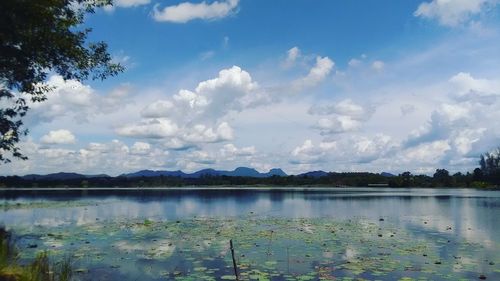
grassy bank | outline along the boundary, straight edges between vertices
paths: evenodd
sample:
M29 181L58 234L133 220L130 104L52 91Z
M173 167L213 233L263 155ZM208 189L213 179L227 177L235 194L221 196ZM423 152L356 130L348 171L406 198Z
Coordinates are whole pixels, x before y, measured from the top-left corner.
M11 233L0 227L0 280L9 281L67 281L72 280L72 271L71 262L69 258L56 263L52 263L49 258L47 252L42 252L38 253L34 261L29 264L24 265L18 264L18 250L13 242Z

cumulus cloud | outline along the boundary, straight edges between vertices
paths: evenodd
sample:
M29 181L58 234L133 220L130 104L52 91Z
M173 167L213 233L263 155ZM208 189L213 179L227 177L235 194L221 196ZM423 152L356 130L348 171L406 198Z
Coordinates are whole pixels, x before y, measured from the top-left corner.
M489 120L495 119L498 114L497 112L500 108L500 80L479 79L475 78L471 74L462 72L455 75L449 79L449 87L452 91L450 95L451 100L443 103L431 113L430 121L419 129L411 133L405 144L407 148L425 142L431 142L444 139L448 139L452 140L458 138L460 134L472 128L481 130L483 132L488 125Z
M331 116L333 117L319 119L315 127L320 130L322 135L332 134L343 133L357 130L361 128L361 122L357 120L353 119L349 116Z
M176 150L184 150L195 147L202 143L214 143L228 141L234 138L233 128L223 119L230 112L237 112L257 104L260 97L258 91L260 90L258 84L252 80L250 74L239 67L234 66L220 71L218 77L200 82L194 90L181 89L178 93L167 99L160 99L145 106L141 111L142 121L134 124L128 124L115 129L119 135L138 138L163 139L164 147Z
M80 123L86 122L91 118L103 114L110 113L119 108L127 101L128 94L131 89L130 85L121 85L113 90L107 95L100 95L91 87L75 80L64 80L60 75L54 75L48 78L46 85L50 87L51 91L47 93L47 100L40 103L29 103L31 109L27 116L27 125L34 125L43 122L51 122L62 117L69 117Z
M497 0L433 0L430 2L422 2L414 13L415 17L419 17L437 20L440 24L447 26L456 26L464 23L470 20L473 16L477 15L486 10L488 6L493 6L499 3Z
M243 156L244 157L251 156L255 154L256 154L256 148L253 146L238 148L233 144L229 143L230 144L226 144L220 149L220 153L223 158L227 160L228 159L234 159L235 157L239 157Z
M91 87L74 80L64 80L61 76L55 75L50 77L46 84L53 89L47 94L47 100L42 103L34 103L30 106L32 110L28 116L35 122L45 121L49 122L56 118L66 115L73 115L76 120L81 122L87 120L88 116L92 111L93 103L97 98L95 91Z
M459 101L474 101L482 103L489 104L493 103L496 99L500 98L500 80L479 79L475 78L469 73L461 72L451 77L449 81L453 87L454 92L452 97Z
M146 106L141 112L141 116L145 118L154 118L169 117L174 109L175 108L174 103L168 100L158 100Z
M201 143L205 142L209 143L227 141L233 139L233 131L227 122L223 122L215 129L207 127L201 124L196 125L190 130L186 130L182 136L182 138L185 142L192 143Z
M351 99L346 99L336 103L318 106L314 106L310 108L309 113L315 115L327 115L334 114L350 116L356 119L366 119L368 115L370 115L372 110L366 109L362 106L353 102Z
M194 151L187 155L187 159L195 163L202 164L212 164L216 163L216 157L213 155L205 151Z
M451 149L451 147L448 142L449 141L444 140L432 141L434 142L420 144L410 149L406 153L406 157L411 161L417 161L422 163L435 164L444 156L447 151Z
M376 160L384 157L395 152L399 145L395 142L393 140L390 136L382 134L377 134L372 137L360 137L352 142L354 145L353 161L357 163L369 163Z
M313 140L307 139L309 140L305 140L303 144L297 147L292 150L291 155L290 163L295 164L313 164L323 162L325 161L326 153L324 147L319 146L315 146L312 141ZM335 148L335 144L328 147L331 148Z
M135 142L130 149L130 153L134 155L145 155L149 153L151 149L151 145L149 143L141 142Z
M423 164L438 163L442 166L455 166L459 168L477 164L478 155L496 146L500 137L500 130L491 124L495 124L500 116L500 109L499 80L478 79L467 73L459 73L449 79L445 88L451 91L446 102L442 102L437 109L433 110L427 123L411 133L402 145L408 157L412 157ZM432 158L430 154L437 154Z
M197 148L197 144L191 143L181 139L182 138L174 137L172 138L170 138L166 141L163 144L164 147L171 150L181 151L188 150L193 148Z
M320 130L323 135L342 133L353 131L355 131L361 128L363 122L370 118L374 111L373 107L364 107L358 104L349 99L345 99L337 103L318 106L314 106L309 109L309 114L316 115L322 115L327 117L320 118L314 127Z
M323 57L317 56L315 65L311 68L309 72L306 76L294 81L292 87L297 90L301 90L305 87L310 87L314 86L318 84L326 78L331 72L335 64L332 60L327 57Z
M382 134L377 134L371 137L361 136L352 136L341 139L321 142L316 145L310 140L306 140L303 144L293 149L291 153L290 163L298 165L307 164L315 164L325 162L351 164L362 164L371 162L387 156L395 151L400 146L390 136Z
M204 1L200 3L196 3L184 2L177 5L169 6L159 10L158 5L154 6L153 17L156 21L164 22L183 23L196 19L207 20L214 20L223 18L235 12L239 4L239 0L225 0L223 1L215 1L211 3L208 3Z
M467 126L467 118L469 115L469 110L465 106L454 104L442 104L438 109L433 112L427 124L419 129L412 132L405 143L406 147L414 146L424 142L430 142L448 138L453 130Z
M71 132L67 130L61 129L62 130L57 130L51 131L47 134L43 136L42 135L41 141L42 143L47 144L71 144L76 142L76 138L75 137Z
M303 144L293 149L291 153L290 163L297 165L310 164L315 164L324 162L332 159L328 157L332 155L336 152L338 152L339 144L335 141L325 141L318 143L320 144L315 145L312 140L308 139L309 140L305 140Z
M125 172L136 171L139 169L159 169L164 168L168 165L167 160L169 152L156 148L144 142L136 142L130 147L126 144L118 140L112 140L107 142L92 142L80 148L70 149L41 145L32 141L28 141L20 143L24 152L30 156L28 160L15 162L5 168L1 173L14 174L40 173L44 174L64 171L67 172L76 172L86 174L97 174L108 173L111 175L116 175Z
M137 124L126 125L116 130L116 133L122 136L141 138L154 138L152 139L170 137L175 135L178 130L177 125L168 119L158 118L145 121L141 123Z

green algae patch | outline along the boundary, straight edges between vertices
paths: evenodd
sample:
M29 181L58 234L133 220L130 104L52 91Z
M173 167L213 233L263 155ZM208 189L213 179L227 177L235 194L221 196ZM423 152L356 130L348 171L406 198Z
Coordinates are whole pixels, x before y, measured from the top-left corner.
M0 209L4 211L20 209L29 209L52 208L68 208L77 207L94 206L97 204L92 201L76 201L73 200L69 201L26 201L14 202L8 201L0 202Z
M289 219L285 218L244 216L232 218L196 218L172 221L146 219L101 221L80 225L64 225L55 227L20 228L15 231L22 245L37 245L37 250L44 249L54 256L71 255L78 269L85 269L78 272L82 279L89 280L104 275L117 280L235 280L229 241L233 239L237 268L240 280L440 280L457 280L483 274L492 278L499 277L498 268L485 262L482 253L483 249L474 243L458 240L450 241L451 237L416 234L406 230L399 229L387 222L381 224L376 221L359 218L340 220L332 218L307 218ZM34 250L26 246L22 258L29 260ZM493 251L489 261L498 261L498 253ZM456 246L444 251L451 243Z

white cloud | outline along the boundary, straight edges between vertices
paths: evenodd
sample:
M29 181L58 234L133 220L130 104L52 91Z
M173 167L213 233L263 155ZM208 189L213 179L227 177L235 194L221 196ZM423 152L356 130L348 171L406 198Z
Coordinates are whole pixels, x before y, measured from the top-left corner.
M464 23L470 20L474 16L479 14L485 10L489 6L493 6L499 3L497 0L433 0L430 2L424 2L420 4L414 14L417 17L421 17L431 19L436 19L441 24L447 26L456 26Z
M295 46L287 51L287 61L291 62L295 62L298 57L300 57L301 53L299 48Z
M308 164L315 164L324 162L329 163L335 163L339 165L350 164L362 164L369 163L395 152L399 145L394 142L390 136L382 134L378 134L369 137L359 136L352 136L345 138L332 141L323 141L316 145L310 140L306 140L302 145L297 147L292 150L290 163L297 165Z
M438 163L448 150L452 149L450 145L447 140L440 140L432 142L421 144L413 148L409 149L406 153L406 157L407 161L415 161L432 164Z
M329 118L320 118L314 128L320 129L322 134L333 134L349 132L357 130L361 128L361 122L353 119L349 116L333 116Z
M113 3L115 6L120 7L131 7L148 4L150 3L150 0L114 0Z
M153 14L153 18L157 21L171 22L176 23L185 23L189 21L197 19L206 20L212 20L224 18L235 12L240 0L225 0L223 1L215 1L211 3L208 3L204 1L200 3L196 3L184 2L177 5L166 7L162 9L158 9L158 5L155 6Z
M70 146L38 144L22 144L30 160L7 166L0 173L9 174L73 171L118 173L142 169L195 169L210 167L229 169L239 166L280 167L287 171L298 172L315 169L335 171L382 171L397 172L403 169L415 172L432 172L437 168L446 168L452 171L470 171L477 166L477 156L499 144L500 130L496 125L500 119L500 90L496 53L480 56L482 51L495 49L492 38L481 38L473 42L466 38L463 43L459 40L409 56L401 61L388 59L382 75L378 75L372 68L373 58L368 60L357 57L361 64L357 67L346 67L344 76L330 75L334 68L324 76L311 74L318 64L315 56L304 55L297 59L301 67L310 64L298 80L289 80L290 71L280 72L285 55L274 61L274 65L258 64L256 71L262 85L254 80L255 76L237 66L224 69L202 82L181 90L173 88L203 71L194 74L182 72L182 79L171 79L166 83L138 88L133 96L128 95L130 86L120 87L109 93L101 93L92 87L70 81L60 83L59 87L50 94L47 103L37 104L29 114L35 117L30 123L31 136L38 140L46 133L61 128L70 128L75 135L102 141L77 148L82 141ZM299 95L289 86L309 77L324 77L310 80L320 82L301 85L312 87L329 78L334 82L312 91L310 95ZM123 135L137 138L138 142L105 141L116 137L116 132L122 130ZM161 122L167 122L178 130L157 129ZM451 78L442 73L458 73ZM84 122L75 126L75 119ZM311 103L321 105L311 107Z
M125 172L136 171L140 169L159 169L166 168L168 152L153 147L145 143L137 142L131 147L118 140L111 140L113 141L99 143L95 142L91 143L79 149L64 149L56 147L45 147L31 141L21 143L24 152L29 153L29 159L25 161L12 162L2 173L19 174L25 174L34 172L44 174L64 171L67 172L74 172L86 174L97 174L108 173L111 175L116 175Z
M197 147L197 145L192 143L187 142L177 137L174 137L167 140L167 141L163 143L163 145L165 148L173 150L182 151Z
M320 130L323 135L349 132L358 130L362 127L362 122L368 120L374 112L374 108L370 107L365 108L349 99L346 99L336 103L318 106L314 106L309 109L309 114L316 115L328 115L328 117L320 118L314 127Z
M187 155L187 158L191 161L195 163L202 164L212 164L216 163L216 157L213 155L205 151L194 151Z
M27 124L32 126L42 122L49 123L63 117L68 117L80 123L88 122L92 118L98 115L110 113L119 108L128 101L128 95L131 89L129 85L121 85L114 89L107 95L100 95L91 87L75 80L64 80L60 75L54 75L48 78L46 85L52 88L46 95L48 100L38 103L29 103L31 109L27 115Z
M145 118L156 118L167 117L171 116L174 109L175 108L174 103L168 100L158 100L146 106L141 112L141 116Z
M314 106L310 108L309 113L315 115L329 115L333 114L344 115L352 117L356 119L366 119L368 115L372 114L372 110L365 109L360 105L355 103L350 99L346 99L336 103L318 106Z
M293 82L292 86L295 90L299 91L306 87L310 87L314 86L318 84L322 81L329 75L335 64L332 60L327 57L323 57L317 56L315 65L310 69L308 75L304 77L297 80Z
M151 149L151 145L149 143L141 142L135 142L131 148L130 149L130 153L136 155L145 155L149 153Z
M408 156L413 158L422 167L437 165L463 170L477 165L477 159L478 155L495 147L500 139L500 130L491 124L496 124L496 120L500 117L500 98L498 87L500 80L478 79L467 73L459 73L448 80L443 86L443 92L450 91L440 103L438 107L432 111L427 123L410 133L407 139L403 143L403 148ZM409 163L402 161L405 166ZM432 94L439 96L439 92ZM430 156L434 153L435 157Z
M354 152L352 156L354 161L358 163L369 163L378 159L386 156L391 153L396 152L395 149L399 146L392 139L390 136L382 134L376 134L375 136L367 137L361 137L353 141L354 147Z
M480 128L478 129L466 129L458 131L456 135L452 139L452 143L459 155L463 156L467 156L469 152L473 149L473 145L479 141L484 135L486 128Z
M178 129L177 125L168 119L162 118L158 118L145 121L141 123L137 124L126 125L120 128L116 129L116 133L122 136L132 137L139 138L162 138L174 136L177 133Z
M75 137L71 132L67 130L61 129L62 130L57 130L51 131L47 134L43 136L42 135L41 141L42 143L47 144L72 144L76 142L76 138Z
M453 87L454 92L453 97L459 101L465 101L469 100L487 104L491 104L495 99L500 98L500 80L476 79L469 73L460 72L451 78L449 81Z
M305 140L303 144L293 149L291 156L290 163L295 164L310 164L319 163L325 161L326 152L322 147L318 147L313 144L312 140L307 139L309 140ZM333 145L327 148L335 148L335 146Z
M124 8L128 8L135 7L148 4L150 3L150 0L114 0L113 3L113 5L108 5L104 7L104 10L108 12L113 12L117 7Z
M65 81L61 76L55 75L50 77L46 84L53 89L47 95L47 100L42 103L34 103L30 106L32 110L28 116L35 122L45 121L49 122L56 118L66 115L73 115L76 120L81 121L87 120L89 114L91 114L93 104L97 98L95 91L90 86L84 85L78 81L70 80Z
M358 59L352 58L354 59L349 60L348 65L351 67L356 67L360 65L361 65L362 61Z
M283 64L284 68L288 68L294 65L298 58L301 57L301 52L299 48L295 46L287 51L287 56Z
M164 142L165 147L180 150L194 147L200 143L224 142L234 138L233 131L230 125L222 119L230 112L237 112L255 105L260 97L258 93L259 87L257 83L253 81L249 73L236 66L220 71L218 77L200 82L193 91L182 89L169 99L160 99L144 107L140 114L144 118L141 122L120 127L116 131L119 135L138 138L169 139Z
M404 116L408 115L416 111L416 106L412 104L404 104L400 106L401 112L401 114Z
M382 61L378 60L372 63L372 69L376 71L382 71L384 69L385 65L386 64Z
M243 156L244 157L251 156L255 154L256 154L256 148L253 146L238 148L237 148L233 143L225 144L220 150L220 153L224 160L225 159L234 159L235 157L239 157Z
M192 143L202 143L207 142L207 143L228 141L233 139L233 130L226 122L222 122L216 129L209 128L204 125L200 124L193 126L193 128L189 130L186 130L182 136L182 138L185 142Z

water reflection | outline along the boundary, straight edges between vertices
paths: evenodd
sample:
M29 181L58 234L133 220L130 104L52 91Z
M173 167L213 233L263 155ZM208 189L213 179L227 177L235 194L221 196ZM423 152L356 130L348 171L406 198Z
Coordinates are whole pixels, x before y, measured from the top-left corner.
M330 217L341 219L360 217L371 219L383 218L404 228L419 229L460 237L490 247L500 241L500 191L487 191L464 189L396 189L345 188L341 189L320 189L264 190L247 189L201 190L197 189L113 190L92 189L88 190L24 190L20 191L6 190L0 191L0 195L4 203L13 204L17 203L26 204L42 200L46 202L86 202L85 204L51 209L50 204L42 208L23 208L0 211L0 222L6 225L29 225L56 226L66 224L82 225L99 220L130 218L137 219L146 218L160 220L171 220L194 217L235 217L247 215L252 212L255 216L301 218Z

